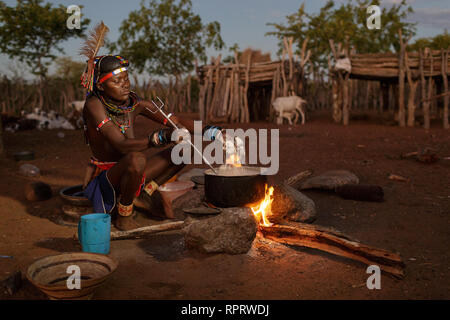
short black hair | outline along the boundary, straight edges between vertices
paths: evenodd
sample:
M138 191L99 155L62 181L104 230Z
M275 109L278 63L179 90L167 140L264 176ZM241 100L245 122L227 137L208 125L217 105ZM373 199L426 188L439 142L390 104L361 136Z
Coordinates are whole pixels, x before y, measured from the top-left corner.
M103 75L113 71L118 68L123 67L127 67L129 66L129 62L124 57L116 55L109 55L105 56L100 56L96 62L94 70L94 76L96 80L95 82L98 82L99 78Z

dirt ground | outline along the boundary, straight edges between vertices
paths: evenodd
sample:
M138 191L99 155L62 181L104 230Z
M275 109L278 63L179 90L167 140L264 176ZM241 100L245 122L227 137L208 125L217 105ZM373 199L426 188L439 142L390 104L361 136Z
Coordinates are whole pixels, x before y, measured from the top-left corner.
M207 255L189 251L185 248L182 234L176 231L154 235L146 239L111 241L111 256L118 260L119 267L107 283L96 292L94 299L352 299L450 299L450 160L443 159L433 164L424 164L411 159L400 159L402 153L416 151L420 147L434 147L441 158L450 157L450 133L437 124L427 131L421 128L399 128L368 120L352 121L348 127L333 124L327 115L310 118L305 126L280 126L280 172L268 180L274 184L307 168L317 174L327 170L344 169L354 172L363 184L374 184L384 187L385 201L381 203L361 202L343 199L334 194L305 190L306 195L315 201L318 213L315 224L332 227L366 244L400 253L406 265L406 277L401 281L382 274L380 290L368 290L365 284L368 277L365 265L314 250L289 247L256 237L252 248L247 254L237 255L215 254ZM58 131L33 131L3 134L7 156L0 160L0 255L11 255L12 259L0 258L0 281L19 269L25 274L28 265L38 258L63 252L80 251L80 245L72 239L76 231L75 224L63 224L62 201L58 195L60 188L81 183L86 162L90 155L88 147L84 145L82 131L64 131L64 139L57 136ZM54 195L49 201L30 202L25 199L24 185L33 179L51 184ZM23 162L14 161L12 153L30 149L35 151L36 159L28 162L39 167L42 172L40 178L27 178L19 175L19 167ZM47 299L44 295L26 281L23 288L12 297L0 294L0 299ZM138 122L138 135L143 135L156 127L144 118ZM257 123L243 126L243 128L277 128L273 124ZM390 173L407 177L409 182L388 180Z

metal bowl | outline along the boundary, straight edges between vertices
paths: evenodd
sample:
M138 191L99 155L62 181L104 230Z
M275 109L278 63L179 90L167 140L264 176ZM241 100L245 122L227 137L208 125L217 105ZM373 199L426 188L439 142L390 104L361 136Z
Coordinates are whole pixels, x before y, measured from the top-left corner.
M83 196L79 196L75 195L77 193L82 191L84 186L80 185L74 185L76 186L72 186L61 189L59 194L64 201L66 203L70 205L77 206L83 206L87 207L92 205L89 199Z

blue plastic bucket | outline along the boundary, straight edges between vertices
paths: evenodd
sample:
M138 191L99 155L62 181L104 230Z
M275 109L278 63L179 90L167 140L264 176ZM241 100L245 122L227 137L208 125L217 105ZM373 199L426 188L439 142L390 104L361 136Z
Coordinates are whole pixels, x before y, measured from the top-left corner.
M110 248L110 238L111 222L111 218L110 214L98 213L83 215L80 220L78 224L78 238L80 243L82 247L82 252L87 252L105 254L109 254Z

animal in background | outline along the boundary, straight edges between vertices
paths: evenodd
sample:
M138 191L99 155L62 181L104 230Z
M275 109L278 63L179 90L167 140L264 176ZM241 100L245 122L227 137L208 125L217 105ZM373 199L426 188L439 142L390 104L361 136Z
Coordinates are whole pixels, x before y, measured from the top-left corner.
M293 118L297 123L298 117L296 117L294 113L299 112L302 117L302 125L305 124L305 114L304 105L308 102L300 97L296 96L290 96L288 97L279 97L274 100L272 104L277 114L277 124L283 124L283 118L288 119L290 125L294 124L293 123Z

